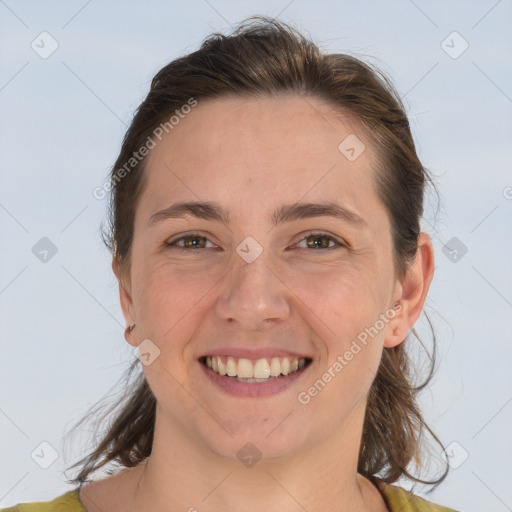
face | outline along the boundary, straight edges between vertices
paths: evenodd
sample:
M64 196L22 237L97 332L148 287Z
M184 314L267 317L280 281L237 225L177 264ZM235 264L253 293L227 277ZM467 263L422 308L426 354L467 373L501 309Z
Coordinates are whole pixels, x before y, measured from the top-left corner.
M251 441L266 457L286 456L360 437L367 393L378 367L382 351L396 328L393 303L400 298L401 284L395 280L389 217L377 194L373 176L377 157L359 123L338 113L318 99L283 96L278 98L242 99L227 98L201 101L151 152L146 162L146 186L137 205L130 271L123 281L121 299L127 321L138 325L128 339L134 346L146 340L150 355L144 371L158 403L158 411L170 431L192 440L203 449L234 459L242 446ZM348 137L365 144L365 149L355 160L350 149L341 152L338 145ZM177 203L209 203L194 207L170 208ZM259 381L239 381L236 376L254 377Z

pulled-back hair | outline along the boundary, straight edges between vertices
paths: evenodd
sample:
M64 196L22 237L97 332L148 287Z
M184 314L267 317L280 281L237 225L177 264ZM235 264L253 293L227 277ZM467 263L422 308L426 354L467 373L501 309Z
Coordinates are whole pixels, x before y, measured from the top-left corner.
M104 238L123 274L129 271L135 212L145 181L145 158L141 158L139 150L155 137L155 130L187 105L209 98L230 97L265 97L288 93L326 101L334 110L360 120L379 160L374 175L377 192L389 215L393 245L393 258L396 277L401 280L416 256L425 188L432 180L418 158L404 107L392 84L377 69L350 55L327 53L289 25L263 17L253 17L244 21L228 36L216 33L206 38L198 50L173 61L160 70L153 79L149 93L138 109L124 138L120 153L110 175L111 198L109 230ZM435 359L435 335L433 330L433 350L428 354L430 369L424 381L419 383L409 361L406 349L412 338L395 347L384 349L378 372L369 390L357 471L367 478L379 478L389 484L404 476L423 483L438 483L446 477L447 467L438 479L426 481L411 473L410 465L420 460L423 434L427 432L444 451L442 444L425 422L417 404L417 393L431 380ZM110 420L106 430L93 452L71 467L80 466L81 470L72 482L85 482L91 474L109 463L124 467L136 466L151 454L155 421L156 400L140 368L140 364L136 359L129 369L128 376L136 375L122 397L102 418ZM415 329L410 332L420 341Z

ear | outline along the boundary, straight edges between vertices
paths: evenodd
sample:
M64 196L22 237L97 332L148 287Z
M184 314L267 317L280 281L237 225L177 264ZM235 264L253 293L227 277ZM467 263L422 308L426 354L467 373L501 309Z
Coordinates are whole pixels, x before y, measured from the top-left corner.
M135 315L131 291L131 287L129 278L121 269L118 259L114 256L112 263L112 269L118 281L120 301L123 315L127 326L129 326L136 323ZM128 343L135 346L136 342L131 332L125 329L125 338Z
M415 259L407 270L403 279L397 286L397 291L394 297L394 302L398 302L398 306L394 308L396 314L390 322L388 326L389 328L384 343L385 348L391 348L396 346L403 342L409 332L420 317L434 273L434 254L432 241L429 235L422 232L418 238L418 247Z

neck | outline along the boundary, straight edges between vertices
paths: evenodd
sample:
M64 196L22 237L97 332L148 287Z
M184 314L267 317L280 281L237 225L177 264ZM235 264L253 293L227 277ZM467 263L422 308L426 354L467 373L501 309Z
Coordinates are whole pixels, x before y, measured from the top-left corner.
M225 457L211 451L187 433L163 424L162 416L157 413L152 454L133 476L133 510L159 510L163 511L180 510L195 512L229 512L242 510L246 512L277 511L303 512L360 510L385 511L386 507L378 490L367 480L357 474L357 460L359 440L340 436L338 440L328 440L287 457L269 458L264 457L251 467L245 467L239 460Z

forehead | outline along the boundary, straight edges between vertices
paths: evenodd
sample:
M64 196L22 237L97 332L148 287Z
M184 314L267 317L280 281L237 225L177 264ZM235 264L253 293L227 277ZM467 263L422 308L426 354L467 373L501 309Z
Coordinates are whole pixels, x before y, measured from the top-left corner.
M151 151L146 162L147 184L144 192L154 209L168 206L173 199L212 200L231 204L238 199L253 197L262 206L262 200L268 203L269 208L283 202L322 199L341 203L359 212L373 202L378 202L374 187L373 172L375 157L360 122L336 110L330 105L320 99L290 95L283 95L276 97L250 98L235 98L231 97L200 100L195 108L175 125ZM347 144L353 147L357 157L345 152Z
M241 159L257 151L260 158L269 157L297 160L305 156L312 158L340 157L339 144L349 135L357 135L361 140L365 138L360 122L347 113L342 113L318 98L284 94L276 97L240 98L231 96L213 99L199 100L198 105L169 130L163 141L150 153L150 160L155 161L167 150L177 150L184 145L189 149L192 145L197 144L195 153L187 156L199 158L213 154L234 158L237 154Z

